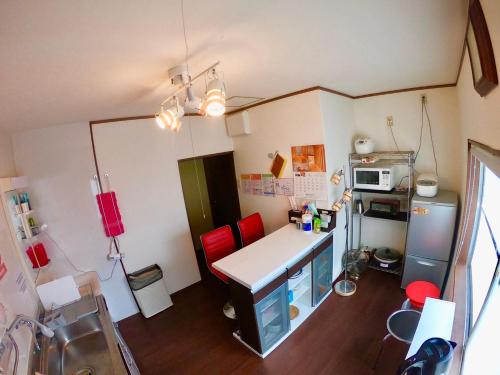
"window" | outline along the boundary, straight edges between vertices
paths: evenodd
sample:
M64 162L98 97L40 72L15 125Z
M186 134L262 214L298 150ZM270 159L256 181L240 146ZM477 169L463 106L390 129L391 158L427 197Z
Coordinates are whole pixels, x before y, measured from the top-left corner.
M483 167L482 189L475 227L476 231L473 245L469 254L470 280L470 288L469 292L471 297L470 304L471 317L470 326L473 327L477 319L482 308L497 268L498 256L496 241L495 236L500 240L500 179L496 176L488 168Z
M476 216L474 221L473 234L468 255L467 269L468 319L467 340L465 346L465 352L462 370L462 374L500 374L500 363L496 357L498 353L497 349L500 332L500 285L499 250L497 246L500 241L500 178L481 161L481 175L479 182Z

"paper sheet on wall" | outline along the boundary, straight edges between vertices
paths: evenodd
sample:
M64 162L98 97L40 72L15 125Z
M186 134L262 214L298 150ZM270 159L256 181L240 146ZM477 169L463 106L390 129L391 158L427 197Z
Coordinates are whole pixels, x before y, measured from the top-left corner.
M250 175L251 179L252 189L252 194L255 195L263 195L263 191L262 176L261 174L252 174Z
M271 174L262 174L262 176L263 195L268 196L273 196L275 195L274 182L274 176Z
M294 172L294 190L295 196L315 200L328 200L327 183L326 172Z
M252 186L251 175L247 174L242 174L241 177L241 188L244 194L252 194Z
M293 178L280 178L274 180L274 186L275 194L278 195L293 196L294 194L294 182Z

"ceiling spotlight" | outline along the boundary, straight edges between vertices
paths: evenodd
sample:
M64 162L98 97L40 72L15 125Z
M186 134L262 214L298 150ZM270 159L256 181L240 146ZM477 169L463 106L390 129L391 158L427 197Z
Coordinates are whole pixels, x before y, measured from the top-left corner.
M212 69L211 74L214 78L208 83L207 90L204 102L202 106L202 112L209 116L214 117L222 116L225 112L225 89L224 84L218 77L215 69Z
M158 126L163 129L167 128L171 130L176 132L180 129L181 125L180 119L184 115L184 111L183 107L179 105L179 101L177 97L172 97L172 105L165 110L162 106L160 113L155 116L156 121Z

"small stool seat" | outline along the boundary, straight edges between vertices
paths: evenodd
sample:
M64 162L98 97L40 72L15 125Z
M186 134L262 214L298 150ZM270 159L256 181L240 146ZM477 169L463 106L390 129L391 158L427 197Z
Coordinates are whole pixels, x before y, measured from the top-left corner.
M401 310L397 310L388 317L386 325L389 333L384 337L377 356L373 369L376 368L383 350L386 340L391 336L401 341L411 345L421 317L421 312L419 311L408 309L403 309Z
M398 310L389 316L387 320L387 330L392 336L400 341L411 344L419 322L421 314L419 311L411 310Z
M411 306L421 309L423 308L425 301L427 297L439 299L440 295L440 289L434 284L430 282L424 281L414 281L407 286L406 291L406 295Z

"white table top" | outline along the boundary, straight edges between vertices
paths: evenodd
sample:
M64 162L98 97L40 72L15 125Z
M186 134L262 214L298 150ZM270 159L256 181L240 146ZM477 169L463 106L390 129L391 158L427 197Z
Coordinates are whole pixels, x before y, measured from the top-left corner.
M314 233L307 233L301 230L297 230L295 224L289 224L234 253L212 264L215 268L229 277L255 292L286 270L287 267L291 266L307 254L310 249L326 237L329 233L323 232L318 234Z
M430 338L437 337L449 340L451 338L455 309L455 303L448 301L431 298L427 297L425 302L421 317L418 324L417 329L409 349L406 359L414 355L418 350L424 341Z

